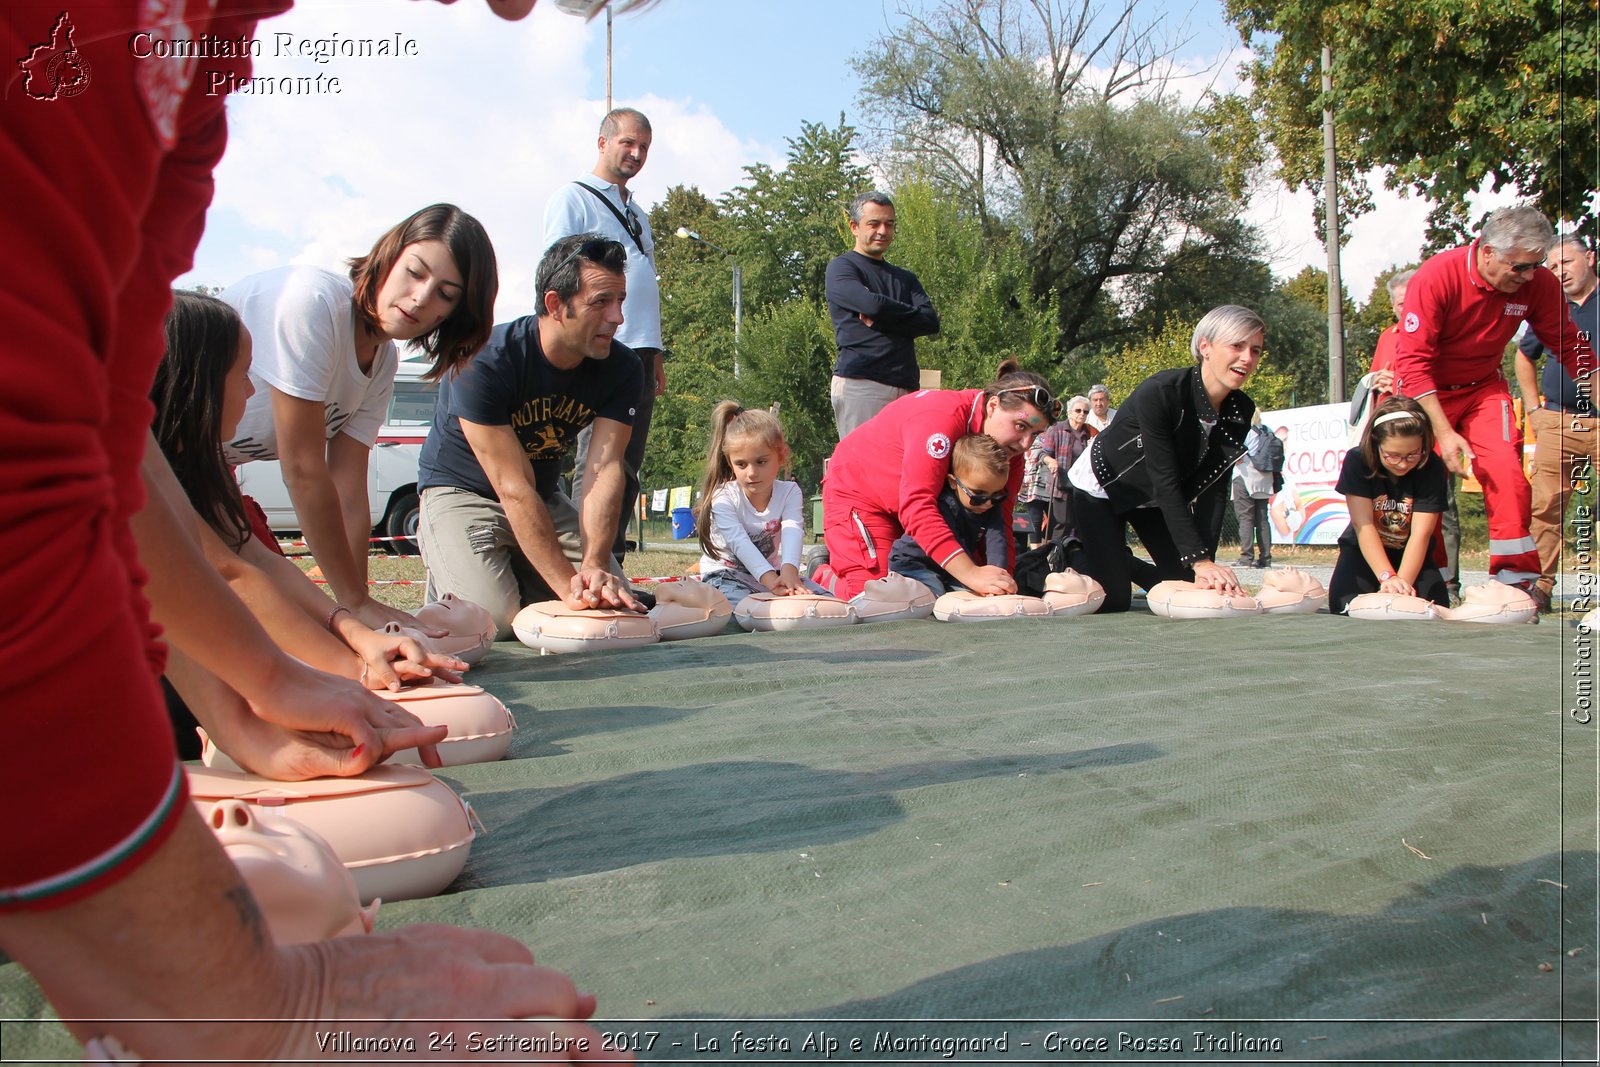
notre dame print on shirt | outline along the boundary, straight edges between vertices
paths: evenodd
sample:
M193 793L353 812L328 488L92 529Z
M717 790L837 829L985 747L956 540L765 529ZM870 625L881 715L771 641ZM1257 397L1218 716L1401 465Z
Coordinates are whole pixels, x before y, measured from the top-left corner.
M442 379L433 425L422 451L419 475L420 489L448 486L466 489L491 499L498 499L460 427L461 419L482 425L511 426L533 468L539 493L547 498L556 491L564 457L574 446L578 433L596 419L610 419L631 427L643 381L642 365L632 350L613 341L606 359L586 359L570 372L551 367L540 347L536 317L528 316L495 327L487 344L458 374Z
M1375 525L1385 549L1403 549L1409 540L1413 516L1418 513L1442 513L1445 507L1447 475L1443 461L1436 455L1430 455L1425 463L1396 479L1385 472L1374 473L1368 467L1358 447L1347 453L1336 488L1342 495L1366 498L1372 501ZM1357 545L1355 529L1350 525L1340 537L1340 544Z

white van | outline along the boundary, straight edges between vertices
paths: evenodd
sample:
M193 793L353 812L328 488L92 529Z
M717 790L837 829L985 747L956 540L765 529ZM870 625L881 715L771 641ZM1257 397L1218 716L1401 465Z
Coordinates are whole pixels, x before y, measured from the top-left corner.
M438 385L422 380L427 364L402 360L399 364L387 420L381 428L368 465L368 497L374 535L404 539L387 543L403 554L415 554L419 504L417 485L421 449L432 423ZM274 532L291 533L301 530L277 461L252 461L235 468L242 492L256 499L265 512L269 525Z

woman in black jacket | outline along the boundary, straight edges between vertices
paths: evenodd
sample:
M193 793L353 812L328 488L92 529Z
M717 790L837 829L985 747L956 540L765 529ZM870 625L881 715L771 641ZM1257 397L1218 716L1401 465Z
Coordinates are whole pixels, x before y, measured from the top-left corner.
M1185 580L1229 594L1241 591L1232 570L1214 561L1234 463L1242 454L1255 404L1241 389L1259 362L1264 341L1264 322L1253 310L1229 304L1210 311L1196 327L1191 344L1195 365L1156 373L1140 384L1070 470L1073 514L1082 548L1072 565L1099 581L1107 593L1101 613L1127 611L1131 600L1131 581L1147 590L1163 580ZM1130 524L1153 562L1134 557L1125 537Z

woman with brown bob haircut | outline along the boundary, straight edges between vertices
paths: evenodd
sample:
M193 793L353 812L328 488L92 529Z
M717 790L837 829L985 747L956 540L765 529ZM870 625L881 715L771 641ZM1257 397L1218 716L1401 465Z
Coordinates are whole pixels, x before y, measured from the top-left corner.
M495 252L480 222L451 204L436 204L416 212L381 236L367 255L351 259L347 278L317 267L286 267L250 276L223 291L219 298L237 310L255 344L250 379L256 391L224 453L232 464L278 459L302 532L338 603L375 630L389 621L417 625L410 616L369 597L366 565L371 524L366 491L370 453L386 417L398 361L397 342L407 342L430 358L429 379L456 371L480 349L491 333L498 280ZM272 543L264 524L255 515L259 537Z

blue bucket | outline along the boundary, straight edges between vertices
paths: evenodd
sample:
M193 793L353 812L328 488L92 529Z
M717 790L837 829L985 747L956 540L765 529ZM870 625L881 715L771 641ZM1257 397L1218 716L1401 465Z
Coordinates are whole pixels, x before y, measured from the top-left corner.
M671 516L672 535L675 540L683 540L695 536L696 532L694 516L691 508L680 507L672 509Z

